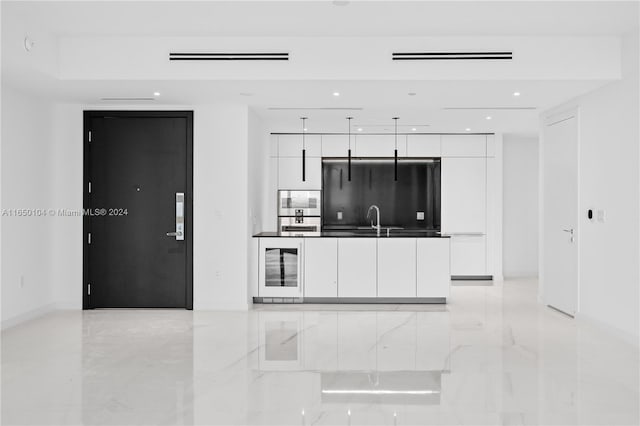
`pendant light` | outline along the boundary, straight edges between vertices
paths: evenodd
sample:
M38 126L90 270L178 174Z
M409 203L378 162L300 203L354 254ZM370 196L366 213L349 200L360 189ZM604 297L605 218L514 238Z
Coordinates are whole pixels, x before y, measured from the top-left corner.
M305 182L306 180L306 143L305 139L306 125L306 121L307 117L301 117L302 123L302 181Z
M347 117L348 123L348 181L351 181L351 121L354 117Z
M397 125L399 117L393 117L394 122L395 126L394 137L395 135L395 140L394 161L394 181L398 181L398 157L397 140L398 134Z

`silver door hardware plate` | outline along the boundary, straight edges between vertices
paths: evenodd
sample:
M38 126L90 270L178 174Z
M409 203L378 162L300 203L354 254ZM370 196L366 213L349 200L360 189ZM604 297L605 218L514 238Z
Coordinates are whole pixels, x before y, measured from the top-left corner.
M342 220L343 218L343 213L342 211L338 211L337 214L337 220Z
M424 220L425 217L424 212L418 211L416 214L416 220Z

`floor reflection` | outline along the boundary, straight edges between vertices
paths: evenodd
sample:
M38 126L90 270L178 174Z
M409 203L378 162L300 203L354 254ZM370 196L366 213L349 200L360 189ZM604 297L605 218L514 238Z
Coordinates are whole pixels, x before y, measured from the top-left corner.
M441 372L431 371L400 371L378 372L343 372L321 372L321 403L366 404L401 404L436 405L440 403L441 383Z
M193 330L191 313L182 312L177 318L169 319L172 311L126 310L110 311L91 311L86 314L82 332L82 424L122 425L127 424L155 424L188 425L193 423Z
M195 312L172 310L58 312L2 332L2 424L207 425L506 425L557 424L636 425L640 423L638 382L639 356L637 347L579 320L572 320L537 303L535 282L506 282L489 286L452 287L452 297L445 309L433 310L431 306L321 307L272 307L244 312Z

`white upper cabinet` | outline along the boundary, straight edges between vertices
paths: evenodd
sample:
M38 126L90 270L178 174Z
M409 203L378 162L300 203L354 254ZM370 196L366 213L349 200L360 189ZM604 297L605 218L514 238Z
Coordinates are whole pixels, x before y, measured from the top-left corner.
M441 149L441 135L407 135L407 157L441 157L442 152Z
M355 156L360 157L393 157L395 148L395 135L391 134L387 134L383 135L355 135ZM397 141L398 157L406 157L406 135L398 135Z
M302 135L278 135L278 155L280 158L285 157L301 157L303 148ZM320 135L305 135L305 139L306 157L321 157L321 139Z
M306 165L305 177L305 181L302 180L302 157L282 157L278 159L278 188L282 190L296 190L300 189L313 190L320 190L322 185L321 157L307 157L305 161Z
M378 277L378 297L416 297L416 239L412 238L392 238L386 239L380 238L378 241L378 261L377 265Z
M442 157L486 157L486 135L442 135L441 143L442 151Z
M486 234L486 199L487 195L486 184L486 158L443 158L441 164L441 227L443 233L448 234L462 233L464 234Z
M322 135L322 157L348 157L349 139L348 135ZM355 135L351 135L351 142L352 156L355 156Z
M278 135L271 135L270 137L269 156L272 158L277 158L278 156Z
M495 135L487 135L486 138L487 151L486 156L489 157L495 157L496 155L496 146Z

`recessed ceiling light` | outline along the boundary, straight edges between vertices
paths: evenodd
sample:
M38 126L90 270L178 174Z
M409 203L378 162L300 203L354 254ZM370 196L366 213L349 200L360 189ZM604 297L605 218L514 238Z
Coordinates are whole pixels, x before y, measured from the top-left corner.
M408 95L410 96L414 96L417 94L414 92L409 92Z
M340 93L338 92L333 92L333 96L337 96L336 97L340 96Z
M516 97L520 96L520 92L515 92L514 91L513 96Z
M469 132L472 130L469 128L464 129L468 132Z
M357 130L358 132L362 132L364 130L362 128L358 128Z
M155 92L152 94L156 97L160 96L160 92Z
M491 120L493 118L491 116L487 116L486 118L487 120Z
M415 128L410 129L415 132L417 129Z
M303 128L303 131L307 131L307 128Z

